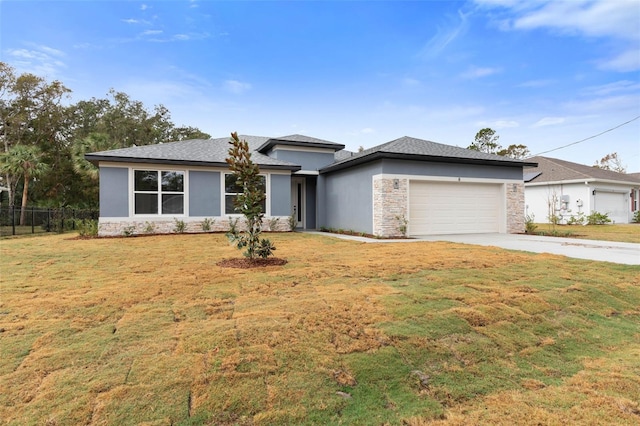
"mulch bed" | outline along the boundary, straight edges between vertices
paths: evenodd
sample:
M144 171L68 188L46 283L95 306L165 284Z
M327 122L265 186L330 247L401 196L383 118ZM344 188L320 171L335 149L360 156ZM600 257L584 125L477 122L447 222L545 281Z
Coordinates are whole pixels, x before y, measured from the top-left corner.
M275 258L258 259L240 258L230 258L228 259L224 259L217 263L218 266L230 268L234 268L245 269L262 267L273 266L281 266L287 263L287 259Z

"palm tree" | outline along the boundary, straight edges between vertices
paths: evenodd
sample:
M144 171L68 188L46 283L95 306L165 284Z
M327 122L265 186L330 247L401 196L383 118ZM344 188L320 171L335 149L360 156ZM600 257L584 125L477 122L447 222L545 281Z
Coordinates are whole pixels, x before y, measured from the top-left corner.
M42 155L39 149L34 146L16 145L8 150L7 152L0 155L0 170L8 174L16 177L23 176L24 181L22 198L20 221L21 226L25 225L26 204L27 206L29 182L32 178L36 178L47 172L49 168L48 165L41 160ZM13 199L9 202L13 205Z

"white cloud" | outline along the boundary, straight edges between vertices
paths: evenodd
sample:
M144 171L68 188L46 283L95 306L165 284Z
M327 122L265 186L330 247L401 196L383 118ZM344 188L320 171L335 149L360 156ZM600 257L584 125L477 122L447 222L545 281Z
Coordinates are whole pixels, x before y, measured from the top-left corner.
M600 0L598 1L557 1L543 2L541 7L527 11L513 21L513 28L520 29L550 28L571 34L576 33L589 36L611 36L627 39L638 39L638 5L636 0Z
M144 36L153 35L158 35L163 33L163 31L161 30L147 30L143 32L140 34Z
M375 133L375 130L372 128L364 128L360 130L360 133L365 134L371 134Z
M132 18L128 18L130 19L122 19L122 22L129 24L136 24L140 23L140 21Z
M148 5L144 4L142 4L140 8L140 10L142 10L143 11L148 9L149 7Z
M541 127L561 124L565 122L565 118L561 117L544 117L532 125L532 127Z
M467 79L473 79L485 77L495 74L499 73L503 70L501 68L479 67L471 67L465 72L461 74L461 77Z
M20 74L25 72L34 74L38 76L43 76L51 78L57 76L61 68L66 68L66 64L62 60L66 55L63 51L44 45L38 45L30 43L28 45L29 49L24 48L20 49L7 49L6 52L9 57L12 58L12 64Z
M592 95L603 96L618 92L637 92L640 88L640 83L628 80L623 80L615 82L597 86L593 86L583 89L584 94L588 95Z
M240 94L244 93L252 88L251 83L242 82L235 80L226 80L223 85L225 90L234 94Z
M465 34L469 27L468 18L468 14L464 14L462 11L458 11L458 16L455 18L450 18L446 27L438 27L435 34L425 45L418 54L419 57L426 58L432 58L438 55L443 51L453 42L459 37Z
M599 61L599 68L606 70L618 71L621 72L628 72L640 70L640 51L635 47L609 59Z
M552 80L547 80L541 79L543 80L532 80L524 82L518 85L518 87L538 88L545 87L546 87L554 83L554 81Z
M637 0L594 0L554 1L546 0L534 2L519 2L488 0L476 0L475 2L482 7L497 10L500 17L490 17L501 30L523 30L546 29L556 33L571 36L612 39L616 41L620 49L615 56L597 61L598 68L622 72L632 72L640 69L640 55L637 48L640 43L640 14Z
M515 128L520 126L519 122L512 120L506 120L502 120L490 121L480 121L476 123L477 126L484 128L488 127L497 130L507 128Z

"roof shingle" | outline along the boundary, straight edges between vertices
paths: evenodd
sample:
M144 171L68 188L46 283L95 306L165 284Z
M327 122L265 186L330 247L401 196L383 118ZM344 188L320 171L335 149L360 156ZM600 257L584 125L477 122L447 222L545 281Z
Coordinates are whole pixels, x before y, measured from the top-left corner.
M584 180L597 180L618 181L622 183L631 183L640 184L640 179L628 174L611 171L558 159L540 156L529 158L529 160L539 163L537 167L527 169L527 173L538 173L527 182L538 183L567 181Z

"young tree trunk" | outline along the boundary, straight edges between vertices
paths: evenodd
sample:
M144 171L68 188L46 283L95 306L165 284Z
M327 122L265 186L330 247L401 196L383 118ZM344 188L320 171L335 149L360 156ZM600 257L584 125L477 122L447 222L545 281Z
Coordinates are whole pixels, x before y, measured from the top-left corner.
M24 184L22 198L21 209L20 222L20 226L24 226L25 223L26 211L28 195L29 177L28 173L25 173L24 180Z

